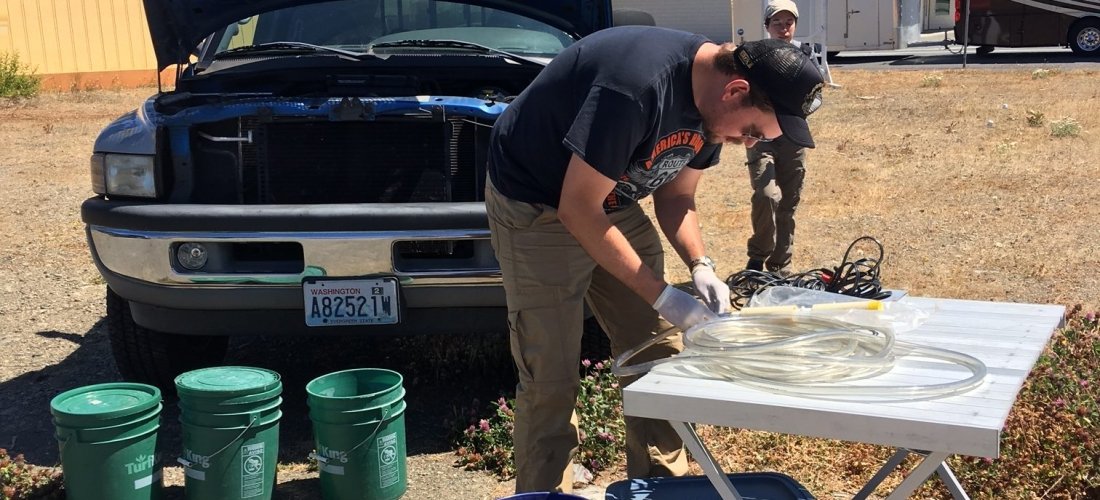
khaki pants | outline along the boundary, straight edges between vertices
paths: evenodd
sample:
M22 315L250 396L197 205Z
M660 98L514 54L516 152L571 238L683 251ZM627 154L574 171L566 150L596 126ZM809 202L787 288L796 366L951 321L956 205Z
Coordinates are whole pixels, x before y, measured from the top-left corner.
M780 136L772 143L757 143L754 147L746 149L748 170L753 191L751 202L751 217L753 232L747 243L748 257L765 263L767 270L778 270L786 267L791 263L795 229L795 212L798 205L805 175L805 149Z
M494 252L500 262L507 299L511 349L518 373L514 438L517 473L516 491L572 491L572 461L580 441L574 408L579 388L579 365L585 300L610 338L613 355L617 355L670 326L645 301L596 264L560 222L553 207L510 200L489 184L485 191ZM626 417L627 472L630 477L682 475L688 471L687 457L680 438L666 421ZM663 251L658 233L640 207L636 206L611 214L612 223L624 233L644 262L658 273L663 273ZM644 351L634 360L643 361L669 356L683 349L678 335Z

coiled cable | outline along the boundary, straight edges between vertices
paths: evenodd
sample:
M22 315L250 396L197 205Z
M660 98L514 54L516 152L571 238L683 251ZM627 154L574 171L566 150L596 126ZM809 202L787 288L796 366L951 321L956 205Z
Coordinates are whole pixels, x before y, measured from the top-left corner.
M870 236L862 236L851 243L843 255L840 265L831 269L827 268L820 268L800 273L787 275L769 271L743 270L727 277L726 282L731 291L731 305L736 310L742 309L749 301L755 293L772 286L789 286L836 293L860 298L881 299L889 297L890 291L883 291L880 279L880 268L884 255L884 248L878 240ZM867 240L877 246L878 256L849 260L853 250L858 244Z

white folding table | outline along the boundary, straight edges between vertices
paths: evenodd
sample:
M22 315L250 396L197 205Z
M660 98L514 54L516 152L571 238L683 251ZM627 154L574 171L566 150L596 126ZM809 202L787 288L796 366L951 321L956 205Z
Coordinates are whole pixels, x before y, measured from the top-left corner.
M926 401L896 402L851 402L787 396L749 388L732 382L691 378L652 371L623 390L624 414L670 421L723 499L740 500L736 491L695 432L692 423L696 423L827 438L889 446L898 450L854 497L866 499L911 451L925 456L887 498L893 500L906 498L934 473L938 473L956 499L968 498L944 460L952 454L989 457L998 457L1000 433L1023 382L1055 330L1063 324L1064 306L924 298L907 296L899 300L931 312L930 317L915 330L897 335L900 340L953 350L976 357L987 366L988 374L980 386L964 394ZM907 360L903 357L891 372L860 383L889 385L941 383L969 376L971 372L960 366L928 360Z

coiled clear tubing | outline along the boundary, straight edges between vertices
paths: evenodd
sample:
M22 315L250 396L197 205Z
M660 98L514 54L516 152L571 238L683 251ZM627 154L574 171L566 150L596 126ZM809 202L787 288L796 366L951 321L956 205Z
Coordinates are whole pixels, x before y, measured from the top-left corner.
M616 357L612 372L620 377L644 374L658 365L663 365L659 371L688 377L726 380L769 392L813 398L858 401L910 401L940 398L966 392L981 384L987 373L986 367L979 359L955 351L899 341L891 330L852 324L810 314L727 316L692 327L683 334L684 351L677 356L628 366L630 359L639 352L678 331L673 328ZM918 385L890 385L864 383L869 379L891 371L901 356L943 361L961 366L970 371L970 376L949 382Z

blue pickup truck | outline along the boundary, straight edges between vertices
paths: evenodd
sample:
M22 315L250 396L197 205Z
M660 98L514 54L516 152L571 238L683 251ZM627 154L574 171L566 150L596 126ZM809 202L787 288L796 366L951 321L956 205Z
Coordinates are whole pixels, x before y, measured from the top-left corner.
M614 24L610 0L468 1L410 0L144 0L159 69L175 68L174 89L161 91L108 126L96 140L91 158L91 180L95 196L84 201L81 211L93 260L107 283L106 304L108 331L116 364L125 378L170 388L176 373L221 362L230 336L257 334L409 334L504 331L507 322L498 268L490 244L483 195L488 138L494 120L556 54L582 36ZM591 320L587 346L606 349L607 339ZM637 23L639 12L622 16Z

